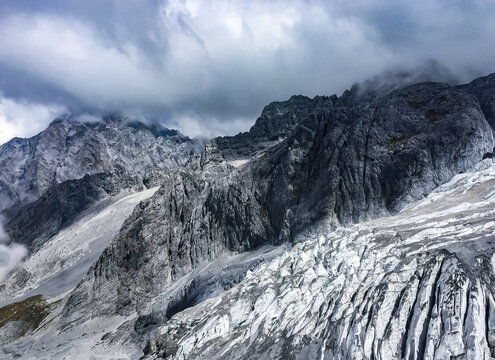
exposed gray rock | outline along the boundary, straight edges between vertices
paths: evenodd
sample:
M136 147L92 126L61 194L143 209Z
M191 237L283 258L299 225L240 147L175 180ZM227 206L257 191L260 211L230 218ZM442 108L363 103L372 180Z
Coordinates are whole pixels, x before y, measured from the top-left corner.
M68 180L81 179L84 175L101 173L114 174L122 178L131 178L136 177L140 182L149 170L165 171L184 164L192 154L203 149L202 141L189 139L173 130L169 130L158 124L147 125L118 116L106 116L101 122L91 123L79 122L75 116L68 116L54 121L46 130L29 139L15 138L0 147L0 211L10 208L5 215L12 216L25 204L35 201L52 186Z
M189 139L176 131L167 129L156 123L150 125L120 117L110 116L98 123L82 123L71 117L56 120L44 131L31 139L15 139L0 147L0 188L3 189L0 210L10 206L4 213L11 219L5 227L12 241L26 245L30 251L34 251L51 237L70 224L80 212L104 197L115 195L122 189L134 189L138 190L144 186L150 188L158 185L163 181L164 173L170 169L183 165L192 154L201 150L203 141Z
M495 127L495 74L490 74L490 75L483 77L477 79L466 85L459 86L459 88L472 93L478 98L481 108L487 120L494 129Z
M437 187L491 154L494 145L493 132L488 121L491 100L482 94L492 88L493 76L465 86L453 87L446 84L422 83L385 94L353 88L340 96L308 98L296 95L287 101L269 104L249 133L213 139L201 154L193 155L185 166L162 172L125 133L146 132L154 144L161 129L142 129L142 125L106 125L97 132L95 145L103 135L106 150L118 148L118 155L98 158L96 164L106 164L102 172L112 174L110 182L126 178L130 185L162 185L152 197L140 203L78 286L59 303L39 332L2 348L6 355L23 348L41 358L61 358L77 353L77 345L95 353L103 349L106 357L138 357L144 347L149 357L194 358L338 358L346 355L379 358L421 357L425 355L483 357L493 352L493 243L493 170L458 177L447 187L396 216L406 205L422 199ZM74 194L77 201L96 198L113 188L93 175L79 181L89 181L91 192ZM61 206L73 209L69 202L41 198L31 209L32 214ZM32 228L45 233L64 225L56 212L44 225L33 222ZM47 171L31 172L38 185L48 183ZM305 241L267 265L284 247ZM64 199L72 192L70 183L61 185ZM155 147L145 140L146 153L154 153ZM80 131L90 133L100 125L95 124ZM203 301L225 291L220 298ZM91 171L99 172L89 161ZM236 287L249 269L246 279ZM120 349L113 356L110 349ZM44 169L45 160L37 168Z
M76 208L77 216L70 225L64 227L58 233L40 245L38 237L33 245L36 245L22 263L19 269L0 286L0 307L13 303L34 295L41 295L47 299L57 297L73 289L85 275L90 267L99 257L103 251L118 233L124 221L128 217L139 202L151 196L159 188L155 187L144 191L123 190L114 196L105 196L99 201L82 211ZM54 215L36 213L32 216L45 218L49 225L55 227L61 213L56 207L60 205L68 211L74 211L73 205L68 205L64 202L59 203L55 202ZM86 175L83 179L101 177L101 174ZM79 199L72 199L74 204L78 204ZM29 223L43 225L38 221ZM70 180L77 184L80 180Z
M62 228L70 224L84 210L104 197L116 195L123 188L129 188L141 186L137 178L126 179L102 173L86 175L81 179L69 180L52 186L36 201L23 207L19 213L4 226L5 230L13 241L25 245L31 252L35 251Z
M105 251L69 299L65 307L62 322L68 328L93 316L113 314L130 315L136 313L142 318L149 318L166 320L167 308L151 308L147 305L202 262L216 259L225 251L247 251L265 244L278 244L295 239L303 230L321 220L327 221L333 226L360 221L373 217L397 213L405 204L422 198L439 185L481 160L484 154L493 148L493 132L486 120L475 97L464 91L446 84L424 83L393 92L385 97L377 98L369 94L362 96L355 89L345 92L342 97L292 98L284 103L269 105L250 133L212 140L201 155L193 157L185 168L168 173L161 187L150 200L141 204L124 224L118 237Z

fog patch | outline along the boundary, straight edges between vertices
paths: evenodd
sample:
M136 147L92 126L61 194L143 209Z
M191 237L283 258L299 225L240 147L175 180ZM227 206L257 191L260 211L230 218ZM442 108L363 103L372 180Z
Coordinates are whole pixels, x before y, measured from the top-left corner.
M101 123L103 122L103 118L100 115L88 113L83 113L78 115L73 119L76 121L81 123L92 124L97 123Z
M3 219L0 218L0 284L7 279L11 273L15 270L21 265L22 261L26 256L28 252L25 246L13 242L9 244L9 236L5 231L3 227Z
M430 60L423 63L418 66L412 67L406 67L396 66L389 69L358 84L356 84L360 93L373 92L379 96L383 96L394 90L403 88L410 85L423 82L438 82L447 83L451 85L458 85L462 83L464 79L453 74L450 69L446 67L434 60Z
M235 135L241 132L248 131L255 121L255 117L249 118L240 117L232 118L229 122L225 122L215 118L215 117L204 115L200 115L194 112L185 112L183 113L177 113L172 115L172 119L167 125L177 129L184 134L190 137L195 137L211 139L211 138L222 135Z

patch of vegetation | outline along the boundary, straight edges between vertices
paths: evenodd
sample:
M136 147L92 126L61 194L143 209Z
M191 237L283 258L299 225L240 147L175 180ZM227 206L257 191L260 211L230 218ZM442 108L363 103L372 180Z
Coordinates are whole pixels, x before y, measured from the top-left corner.
M19 322L19 327L18 336L22 336L28 332L36 330L49 313L50 305L41 295L36 295L16 303L10 304L0 309L0 327L2 327L8 323L13 322Z

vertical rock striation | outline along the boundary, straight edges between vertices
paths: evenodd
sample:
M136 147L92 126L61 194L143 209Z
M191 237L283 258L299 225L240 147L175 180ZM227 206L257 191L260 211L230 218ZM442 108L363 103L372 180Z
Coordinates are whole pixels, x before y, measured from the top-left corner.
M181 135L176 131L166 129L157 124L147 125L117 116L107 116L100 122L89 123L78 121L77 117L70 116L54 120L46 130L31 138L27 139L15 138L0 147L0 211L10 208L6 215L13 215L22 205L35 201L51 187L64 181L79 179L88 174L114 174L122 177L135 178L136 182L142 182L148 172L153 170L164 171L184 164L192 154L202 150L202 141L193 140Z
M285 254L249 273L241 283L223 294L177 314L160 329L160 334L147 345L148 359L339 359L346 358L371 359L489 359L495 355L495 280L494 263L495 241L494 202L495 166L492 160L486 160L482 169L458 176L419 203L392 217L375 220L334 231L322 226Z

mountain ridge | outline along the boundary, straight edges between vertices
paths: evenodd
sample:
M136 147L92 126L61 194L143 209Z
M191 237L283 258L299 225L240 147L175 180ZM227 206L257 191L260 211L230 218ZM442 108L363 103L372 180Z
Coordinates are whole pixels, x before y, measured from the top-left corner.
M305 248L301 256L306 257L315 232L323 225L327 237L341 241L340 229L360 228L374 219L386 217L393 223L407 205L421 201L436 188L465 172L492 153L495 144L491 109L494 103L495 75L459 86L437 83L420 83L394 90L383 96L354 87L339 96L291 97L288 101L268 104L249 131L234 136L213 138L202 152L196 152L173 168L150 170L153 185L160 184L160 188L149 198L139 203L76 287L54 308L49 326L38 334L43 337L55 330L65 344L58 344L69 353L73 350L81 331L97 334L91 337L95 351L126 348L130 357L142 356L144 348L148 357L197 358L204 356L223 357L217 351L223 340L217 338L207 347L204 342L187 340L202 333L195 321L215 323L215 315L221 313L216 302L238 292L258 275L264 272L268 263L280 263L274 271L284 271L286 255L279 253L294 245L293 253ZM315 344L304 353L309 358L317 353L326 358L338 358L346 351L361 351L352 334L348 332L349 348L339 343L339 350L322 350ZM268 358L271 351L279 358L298 358L292 350L279 352L277 341L269 336L254 332L266 338L259 358ZM346 247L365 246L359 256L373 257L370 246L381 239L351 235L357 244L345 242ZM325 292L331 304L337 302L340 295L319 282L313 290ZM12 343L5 352L18 345L25 350L32 340L29 336ZM335 276L344 278L351 265L331 267ZM248 328L256 323L247 310L239 320ZM382 285L371 284L368 291L378 293L394 279L387 278ZM338 260L339 254L334 252L326 259L320 258L323 267ZM318 244L318 251L325 252L336 244L329 240ZM34 227L33 237L45 235L48 241L54 232L40 232ZM336 342L325 335L325 349L330 349ZM368 339L377 357L381 345ZM299 263L302 271L312 271L306 260ZM402 237L416 231L412 223ZM53 346L43 343L48 358ZM211 306L211 317L200 310ZM398 358L402 350L385 354ZM404 251L399 238L396 252ZM252 341L258 343L264 340L253 335ZM445 216L457 213L454 206ZM366 317L375 314L366 307ZM145 176L139 176L138 182L143 185ZM414 260L417 253L405 253ZM447 350L458 355L457 347ZM111 320L111 325L96 325ZM349 283L355 280L349 272ZM371 261L373 269L380 265ZM491 285L488 279L483 289Z
M99 121L84 122L78 120L78 116L66 116L54 120L45 131L28 139L15 138L0 147L0 169L7 170L0 173L0 186L2 190L1 211L11 207L19 208L38 199L49 187L67 180L81 179L85 174L104 173L129 173L130 177L138 175L140 182L147 172L156 168L163 170L182 165L193 152L200 151L203 145L201 141L190 139L174 130L169 130L156 123L148 125L130 119L117 116L108 116Z
M156 194L126 221L117 239L106 250L67 302L62 320L68 327L86 318L85 309L89 303L99 305L89 316L117 313L126 316L138 311L138 322L159 323L167 320L167 302L152 307L151 314L146 309L162 291L166 295L168 287L204 261L212 261L225 251L246 251L267 244L275 245L292 240L301 231L328 214L334 226L363 220L366 213L372 216L387 215L415 199L419 199L455 174L466 170L493 148L493 133L473 96L446 84L422 83L393 92L385 98L363 100L353 91L346 92L341 98L325 98L327 106L322 113L312 113L312 109L296 122L288 121L293 125L292 132L281 141L274 142L262 137L260 147L248 143L240 147L223 145L245 135L221 139L224 143L217 148L218 139L211 140L203 153L192 158L186 167L171 173ZM244 159L248 152L254 158L237 168L229 163ZM281 116L276 103L271 109L272 117ZM425 125L422 133L417 133L417 124ZM356 190L346 190L343 180ZM403 196L410 185L408 198ZM359 138L363 132L371 137ZM120 338L120 330L113 335Z

